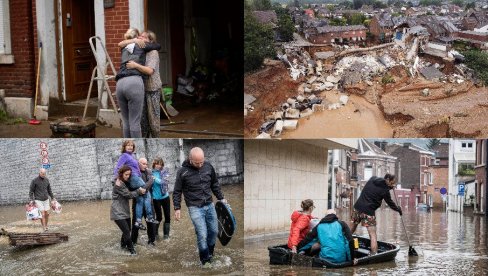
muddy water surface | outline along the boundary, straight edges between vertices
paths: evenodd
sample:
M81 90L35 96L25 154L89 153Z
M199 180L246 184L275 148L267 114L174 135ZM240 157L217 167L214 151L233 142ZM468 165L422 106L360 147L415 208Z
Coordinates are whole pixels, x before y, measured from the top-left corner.
M267 246L286 243L287 237L270 240L262 240L258 242L246 242L245 247L246 273L252 275L261 274L296 275L406 275L488 275L488 244L487 221L483 217L475 216L464 216L458 213L439 211L430 212L411 210L405 210L403 216L410 239L420 257L408 257L408 247L399 216L393 211L385 209L377 212L378 220L378 227L377 232L379 240L400 245L400 250L394 261L357 267L353 267L338 269L321 269L274 265L269 265L269 260ZM355 234L368 237L367 230L363 227L359 227ZM339 212L339 217L348 218L348 212ZM318 212L313 213L317 216L323 216Z
M382 113L377 106L368 102L362 97L355 95L350 95L348 104L339 109L333 110L327 110L315 113L309 117L299 120L297 131L285 130L281 136L283 138L321 138L325 137L336 138L356 137L373 138L386 138L393 137L393 130L390 124L384 118ZM334 102L338 102L339 96L331 95L328 99L335 96L338 98Z
M171 273L188 275L240 273L243 271L243 185L223 185L223 193L230 203L237 221L238 229L230 243L224 247L217 240L213 267L208 269L201 269L199 260L194 229L185 206L182 210L182 220L178 222L174 221L172 212L171 230L170 239L166 241L156 241L156 247L147 246L147 236L145 231L140 231L139 240L136 248L138 256L130 256L128 252L120 249L120 230L109 218L111 201L97 201L67 202L63 204L63 212L58 215L51 214L49 226L51 232L60 232L69 235L69 242L46 246L29 248L16 248L8 245L8 238L0 235L0 275L105 275L117 272L126 272L130 274L150 274ZM25 220L25 214L23 206L1 206L0 211L0 226L12 232L37 232L41 231L40 222L33 222Z

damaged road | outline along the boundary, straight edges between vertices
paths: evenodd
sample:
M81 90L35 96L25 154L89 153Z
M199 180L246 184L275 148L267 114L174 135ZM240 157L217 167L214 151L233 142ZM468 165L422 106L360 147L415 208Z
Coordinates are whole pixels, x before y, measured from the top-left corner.
M309 54L304 48L285 46L283 52L278 51L278 60L267 60L262 70L245 76L245 92L256 99L253 103L245 106L245 138L312 138L335 137L470 137L475 138L488 136L486 118L488 114L488 89L482 87L470 69L461 64L455 65L453 57L439 59L427 53L428 45L426 37L411 37L400 42L363 49L359 48L343 50L340 46L320 52Z

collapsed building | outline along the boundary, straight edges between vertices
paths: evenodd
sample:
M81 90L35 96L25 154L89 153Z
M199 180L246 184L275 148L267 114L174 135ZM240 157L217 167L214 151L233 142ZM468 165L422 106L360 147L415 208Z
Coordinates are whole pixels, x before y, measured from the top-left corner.
M314 51L309 47L310 52L292 43L284 45L278 56L289 70L289 76L297 85L295 94L268 111L258 132L258 138L280 137L282 131L297 129L299 120L315 113L338 109L348 104L348 97L352 94L362 95L370 103L378 104L386 119L397 121L401 125L414 119L411 115L402 115L402 106L394 102L400 97L410 103L422 101L427 105L430 100L442 99L467 92L476 84L482 85L475 77L474 72L461 63L463 56L442 44L431 42L431 35L428 28L418 25L411 25L405 22L392 29L395 34L393 42L368 48L337 46L330 51ZM431 123L427 119L417 124L443 124L451 120L441 118ZM432 112L427 106L418 111L428 115ZM462 111L452 116L466 117ZM480 107L488 103L479 103ZM450 133L441 133L447 137Z

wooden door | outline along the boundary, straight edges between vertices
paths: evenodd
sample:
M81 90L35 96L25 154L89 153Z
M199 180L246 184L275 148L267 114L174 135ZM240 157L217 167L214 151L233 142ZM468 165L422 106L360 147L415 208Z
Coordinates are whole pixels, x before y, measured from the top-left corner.
M163 86L172 84L171 78L172 74L170 45L171 41L170 30L170 9L169 0L148 0L145 2L146 8L146 25L145 23L147 29L152 31L156 34L158 43L162 44L159 52L160 64L160 75Z
M66 101L74 101L86 98L88 92L92 70L96 66L96 62L88 41L90 37L95 34L94 9L94 0L62 0L63 45L64 59L64 76ZM97 96L96 89L92 92L92 96Z

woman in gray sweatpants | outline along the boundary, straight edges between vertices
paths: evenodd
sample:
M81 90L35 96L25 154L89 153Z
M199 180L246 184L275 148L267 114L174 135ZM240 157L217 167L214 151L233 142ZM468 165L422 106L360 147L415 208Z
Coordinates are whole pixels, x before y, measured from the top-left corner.
M146 43L142 48L138 45L143 41L137 38L140 32L136 29L130 28L124 35L125 40L119 43L119 47L121 47L121 62L120 69L116 77L116 94L122 117L123 129L123 134L124 138L142 138L141 125L141 119L144 103L144 84L141 72L135 69L126 68L128 63L146 64L146 52L154 50L158 50L162 47L156 43Z
M144 83L142 77L138 75L130 76L124 77L118 80L116 86L116 94L122 117L123 127L123 134L124 138L142 138L141 125L141 119L144 101Z

